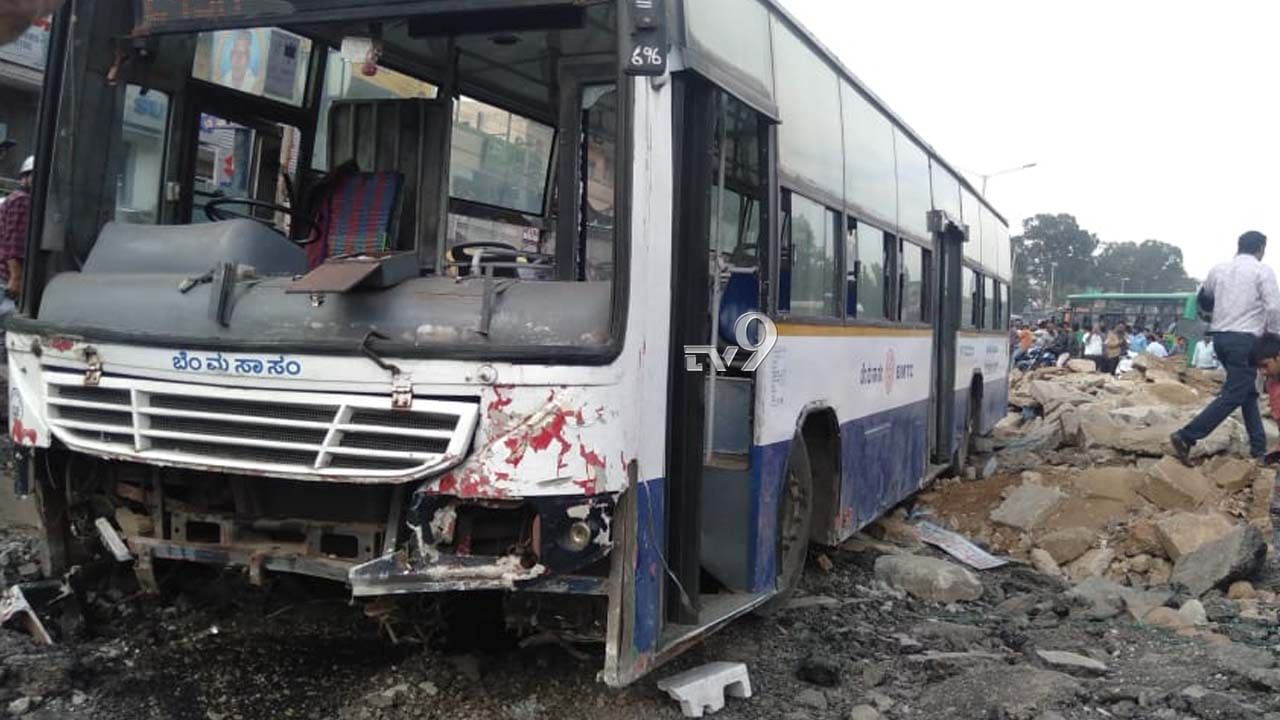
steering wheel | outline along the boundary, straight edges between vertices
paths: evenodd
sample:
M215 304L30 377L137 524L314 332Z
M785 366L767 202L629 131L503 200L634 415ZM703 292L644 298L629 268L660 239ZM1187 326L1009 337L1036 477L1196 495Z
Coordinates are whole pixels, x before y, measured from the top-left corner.
M540 264L537 260L542 258L537 254L523 251L507 243L492 241L478 241L458 244L449 248L449 253L457 267L457 272L460 276L469 274L475 265L478 256L481 268L488 262L503 263L517 263L522 258L529 262L531 268Z
M228 205L241 205L251 209L264 209L276 213L283 213L290 216L295 228L309 229L313 227L312 221L304 217L295 214L294 209L273 203L249 198L224 197L211 200L203 206L204 213L209 220L215 222L236 219L248 219L259 223L287 237L287 232L278 226L271 220L266 220L255 215L228 211L223 208Z

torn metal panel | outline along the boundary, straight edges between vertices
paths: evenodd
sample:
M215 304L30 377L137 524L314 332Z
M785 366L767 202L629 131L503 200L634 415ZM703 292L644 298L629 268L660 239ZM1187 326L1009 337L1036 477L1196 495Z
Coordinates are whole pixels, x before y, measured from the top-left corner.
M542 564L526 565L525 558L515 555L496 557L442 555L431 561L410 558L403 550L350 569L348 580L355 597L435 592L485 590L515 590L518 584L534 580L544 575L547 569Z
M19 585L14 585L9 588L0 599L0 625L5 625L14 620L20 621L27 630L30 635L43 644L52 645L53 641L40 619L28 602Z
M214 565L231 565L248 568L256 564L266 570L309 575L344 582L353 564L339 560L319 557L311 557L285 552L272 552L268 550L251 551L242 549L187 544L144 538L133 538L129 541L134 545L139 557L139 567L145 561L149 564L151 559L182 560Z
M132 554L119 534L105 517L98 517L94 524L104 545L116 560L120 562L127 562L134 559Z

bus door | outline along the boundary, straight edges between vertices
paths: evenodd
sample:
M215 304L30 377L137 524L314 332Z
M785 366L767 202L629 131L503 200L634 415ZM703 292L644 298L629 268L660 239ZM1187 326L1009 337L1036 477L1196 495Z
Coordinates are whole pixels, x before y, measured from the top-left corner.
M740 336L742 316L764 310L762 250L770 223L768 153L770 127L764 116L695 75L677 75L674 106L675 164L675 228L673 239L672 355L670 369L668 440L668 545L672 573L666 592L667 637L729 617L773 587L774 578L761 576L775 565L761 558L759 477L751 459L756 385L749 363L752 353L741 348L759 340Z
M956 438L956 362L957 338L961 320L961 303L964 250L967 232L963 225L942 211L932 211L928 217L935 248L935 285L933 299L935 324L934 329L933 389L930 406L930 444L932 451L932 461L937 464L958 464L963 450Z

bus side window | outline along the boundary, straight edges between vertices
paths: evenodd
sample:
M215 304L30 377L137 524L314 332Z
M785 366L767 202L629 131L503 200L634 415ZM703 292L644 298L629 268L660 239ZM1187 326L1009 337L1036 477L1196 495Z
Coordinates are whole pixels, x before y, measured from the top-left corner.
M837 262L835 239L838 225L838 215L824 206L795 193L789 193L789 218L783 238L779 304L780 310L799 316L825 318L838 318Z
M997 324L998 312L998 305L996 297L996 287L997 281L993 278L987 278L983 277L982 284L984 289L983 318L983 327L987 329L995 329L999 326Z
M962 271L961 302L961 327L972 328L976 326L977 314L977 288L974 271L964 267Z
M168 96L161 92L131 84L126 87L121 130L122 136L120 145L123 155L116 184L115 221L134 224L154 224L158 222L170 102Z
M902 246L900 281L902 301L900 318L904 322L918 323L925 321L925 276L925 266L924 257L928 253L920 247L903 239Z
M887 318L888 272L885 249L888 242L887 233L870 224L850 218L847 225L846 252L848 263L848 274L846 285L848 316L863 319L883 319Z

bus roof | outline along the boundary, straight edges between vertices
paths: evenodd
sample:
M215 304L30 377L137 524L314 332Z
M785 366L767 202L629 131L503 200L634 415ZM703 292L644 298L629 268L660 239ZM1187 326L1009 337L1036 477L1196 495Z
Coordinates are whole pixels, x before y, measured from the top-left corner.
M239 27L276 22L291 24L308 22L369 19L383 15L411 14L527 8L574 6L582 0L373 0L310 0L287 12L284 5L267 5L246 9L238 5L232 7L210 0L138 0L140 15L134 35L146 35L158 32L188 32ZM758 0L774 15L793 30L847 82L908 138L949 174L1007 229L1009 223L962 173L949 163L846 66L841 60L776 0ZM673 33L676 44L682 44L679 33Z
M1177 300L1182 301L1195 296L1195 292L1151 293L1117 293L1095 292L1069 295L1067 300L1074 301L1107 300L1130 301L1159 300Z
M825 45L782 5L780 0L760 0L820 53L835 70L882 113L888 119L918 145L934 160L958 180L962 187L966 189L989 211L998 218L1001 223L1008 227L1008 221L974 186L964 175L948 162L860 79L843 62L838 55Z

